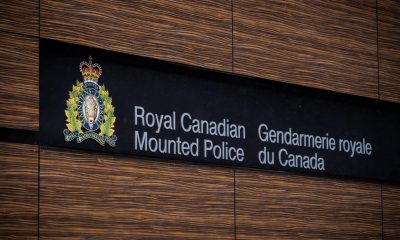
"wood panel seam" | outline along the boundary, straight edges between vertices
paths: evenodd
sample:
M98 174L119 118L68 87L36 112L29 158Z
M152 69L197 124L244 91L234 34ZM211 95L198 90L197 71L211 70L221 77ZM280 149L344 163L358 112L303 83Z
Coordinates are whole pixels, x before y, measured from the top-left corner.
M380 74L379 63L380 65L379 58L379 22L378 5L378 0L376 0L376 29L377 43L376 41L377 51L376 55L377 57L377 80L378 82L377 87L378 95L378 99L381 100L380 87Z
M231 65L232 67L231 72L234 73L234 0L231 0L231 53L232 51L231 60Z
M41 31L40 33L41 23L41 11L40 13L41 5L41 1L43 0L39 0L38 3L38 15L39 13L38 20L38 26L39 24L38 29L38 35L40 39L41 36Z
M400 60L398 57L400 53L400 34L399 27L400 19L399 15L400 7L400 2L396 0L378 1L377 2L377 14L378 48L379 50L377 55L378 57L379 95L380 100L400 103Z
M39 39L39 37L38 36L34 36L27 34L16 32L8 30L2 29L0 29L0 33L10 34L13 35L25 37L33 39Z

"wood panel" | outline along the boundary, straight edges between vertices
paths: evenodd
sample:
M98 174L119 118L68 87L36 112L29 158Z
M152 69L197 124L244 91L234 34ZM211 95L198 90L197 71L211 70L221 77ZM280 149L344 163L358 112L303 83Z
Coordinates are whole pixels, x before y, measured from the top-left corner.
M394 240L400 238L400 186L382 184L382 189L383 213L383 240Z
M239 170L236 174L236 217L237 239L280 239L381 239L381 185L362 182L354 182L325 178L317 178L276 173L259 172L247 170Z
M37 239L38 200L38 153L37 146L30 145L0 142L0 239Z
M379 56L379 79L380 99L386 100L400 103L400 1L396 0L378 0L378 16Z
M40 239L112 239L234 239L233 170L185 164L175 164L101 155L43 150L41 154L40 227Z
M60 1L42 0L41 5L41 37L54 39L128 53L215 69L227 71L231 71L232 65L231 10L231 0L217 1L208 0L192 1L177 0L169 1L152 0L124 1L90 1L68 0Z
M32 130L38 130L39 124L39 85L38 77L39 73L38 58L38 39L4 32L0 32L0 119L0 127L5 127Z
M378 91L376 11L376 0L347 1L343 0L334 1L316 0L274 0L270 1L256 0L235 0L233 9L234 41L234 72L264 78L345 93L376 98L378 97Z
M0 2L0 30L4 30L33 36L38 36L39 24L39 0L5 0Z

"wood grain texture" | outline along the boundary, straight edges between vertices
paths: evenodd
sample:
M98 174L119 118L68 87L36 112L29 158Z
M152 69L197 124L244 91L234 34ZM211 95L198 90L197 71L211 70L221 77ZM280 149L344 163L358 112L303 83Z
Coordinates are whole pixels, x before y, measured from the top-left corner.
M378 31L379 41L378 39L379 47L379 79L380 99L400 103L400 1L396 0L378 0Z
M400 238L400 186L382 184L382 189L383 213L383 240L396 240Z
M67 0L61 1L41 0L41 37L53 39L127 53L139 55L219 70L230 71L232 67L231 14L231 0L213 1L209 0L191 1L178 0L168 1L153 0L123 1L89 1Z
M4 30L9 31L16 33L24 34L32 36L38 36L39 26L39 0L2 0L0 3L0 30Z
M38 43L38 39L4 32L0 32L0 121L0 127L5 127L32 130L38 130L39 124L39 82Z
M233 170L212 167L147 161L134 159L101 155L55 151L47 149L41 151L40 214L40 239L173 239L234 239Z
M326 178L318 178L277 173L269 173L246 170L238 170L235 175L236 179L236 227L237 235L236 239L280 239L381 239L381 189L379 184L345 181Z
M335 1L315 0L274 0L270 1L256 0L235 0L233 5L234 45L234 72L263 78L356 95L378 98L377 43L376 18L376 0L365 0L349 1L341 0Z
M38 153L37 146L30 145L0 142L0 239L37 239L38 199Z

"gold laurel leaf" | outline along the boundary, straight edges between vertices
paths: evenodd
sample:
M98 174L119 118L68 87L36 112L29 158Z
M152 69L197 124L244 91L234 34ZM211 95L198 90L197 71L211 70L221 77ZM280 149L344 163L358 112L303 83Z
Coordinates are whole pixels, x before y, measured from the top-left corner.
M67 123L66 125L68 129L70 132L74 132L74 129L71 123Z
M104 104L104 110L105 114L108 114L109 110L109 104Z
M73 106L75 104L74 99L75 98L69 98L68 101L67 106L69 103L69 106Z
M69 116L69 111L67 110L65 110L65 114L67 118L67 120L68 122L70 117Z
M76 123L77 127L76 125L77 129L77 130L79 133L83 133L82 128L81 130L82 126L82 124L78 119Z
M108 133L107 134L108 137L111 137L113 135L114 131L113 129L109 129Z
M105 126L106 125L102 124L100 126L100 131L99 135L101 136L104 135Z

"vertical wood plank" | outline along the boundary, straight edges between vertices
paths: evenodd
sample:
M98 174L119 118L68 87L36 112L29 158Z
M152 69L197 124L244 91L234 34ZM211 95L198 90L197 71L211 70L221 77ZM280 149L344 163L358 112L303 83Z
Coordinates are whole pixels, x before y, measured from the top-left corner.
M400 103L400 1L396 0L378 0L378 14L379 58L379 79L380 99Z
M392 240L399 239L400 235L400 186L383 184L382 187L383 214L383 240Z
M236 174L236 219L237 239L281 239L381 239L381 190L379 184L345 181L326 178L319 178L273 173L259 172L247 170L238 170Z
M40 239L108 239L234 239L233 190L233 170L202 166L145 161L131 158L117 157L102 155L67 152L46 149L41 151L40 228Z
M4 32L0 32L0 121L0 127L5 127L32 130L38 130L39 126L39 86L38 39Z
M139 55L226 71L231 71L232 60L231 17L231 0L215 1L208 0L192 1L177 0L169 1L152 0L126 1L88 1L68 0L61 1L41 0L41 37L53 39L127 53Z
M0 2L0 30L23 34L33 36L38 36L39 24L39 0L4 0Z
M38 199L38 153L37 146L32 145L9 143L0 142L0 239L37 239Z
M281 0L264 1L260 0L235 0L233 17L234 33L234 72L279 81L356 95L378 98L377 43L376 16L376 0L339 1Z

